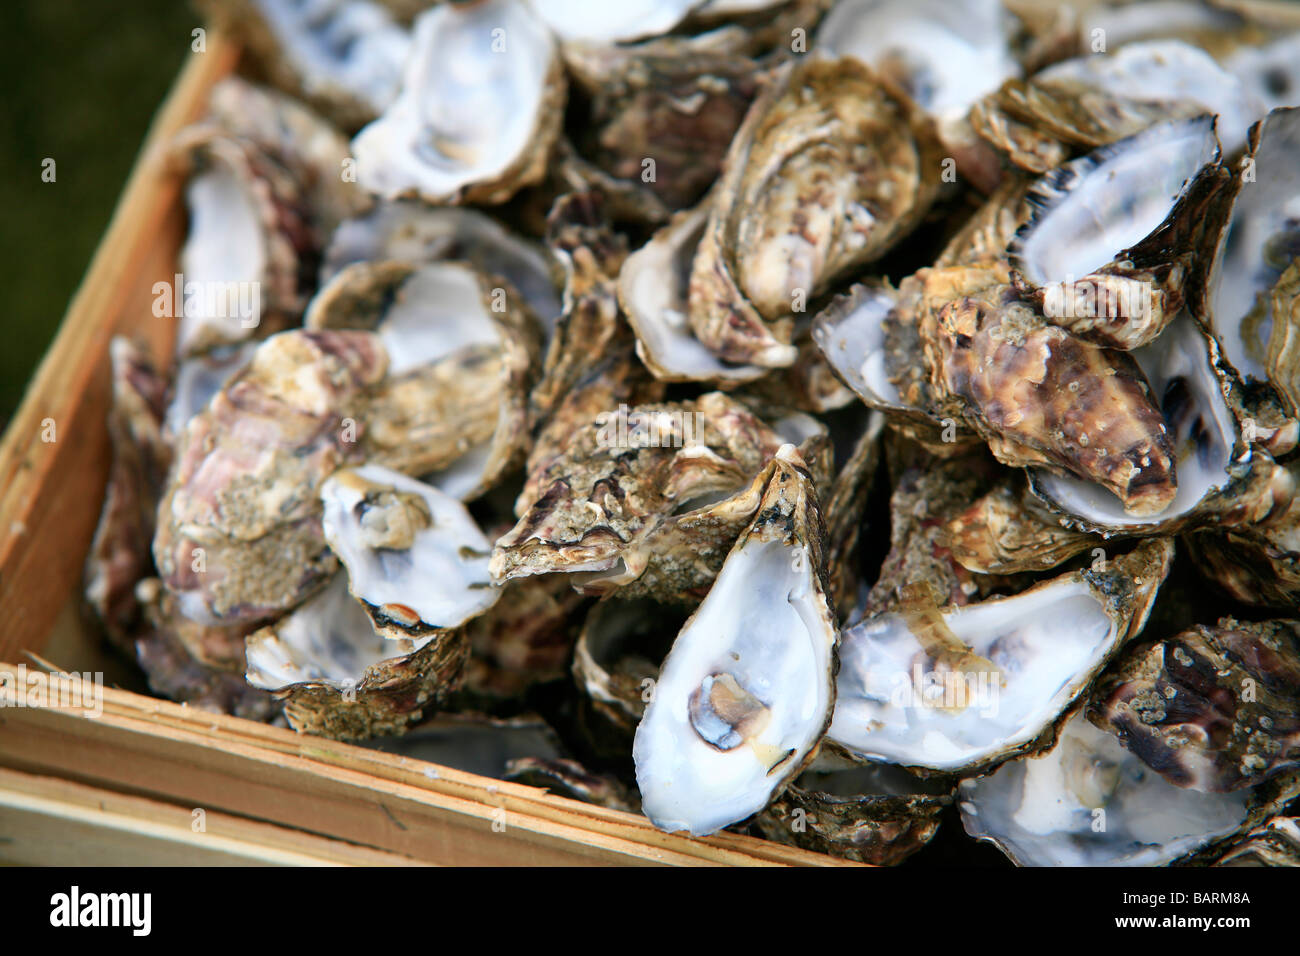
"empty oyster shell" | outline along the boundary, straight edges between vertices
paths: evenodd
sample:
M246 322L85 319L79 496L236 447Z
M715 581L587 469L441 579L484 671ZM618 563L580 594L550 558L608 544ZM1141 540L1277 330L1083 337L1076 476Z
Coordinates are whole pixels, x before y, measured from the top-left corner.
M996 184L999 172L984 154L966 118L980 97L993 93L1003 81L1020 75L1021 68L1011 51L1011 38L1018 24L997 0L844 0L834 5L817 30L815 47L819 54L856 57L909 96L935 123L949 155L954 157L961 172L986 189Z
M1125 509L1109 490L1071 475L1030 469L1031 490L1074 526L1087 531L1142 533L1173 531L1214 520L1234 524L1264 516L1276 506L1276 467L1266 453L1257 449L1242 450L1240 425L1226 397L1232 392L1236 378L1222 360L1217 341L1203 333L1185 312L1153 343L1131 353L1152 394L1159 397L1159 412L1173 455L1169 461L1178 478L1177 490L1163 508L1141 516Z
M1300 621L1277 620L1248 624L1228 618L1211 627L1200 626L1163 641L1134 648L1102 679L1089 704L1089 719L1118 738L1128 750L1176 786L1211 792L1226 792L1252 786L1300 766Z
M757 365L735 364L719 358L696 338L689 322L689 288L692 263L709 214L707 201L694 209L679 213L644 246L627 257L619 274L618 295L624 314L637 335L636 354L659 380L671 381L746 382L760 377L770 370Z
M480 495L523 459L528 427L528 399L540 362L542 330L520 296L501 279L487 276L467 264L446 261L421 264L385 261L355 263L342 269L314 298L304 321L309 329L344 328L375 330L390 357L387 381L360 401L355 412L366 425L358 436L361 456L411 474L429 474L434 484L466 500Z
M644 813L662 830L707 834L744 819L764 808L812 757L828 721L834 701L834 653L839 634L826 592L822 523L810 475L792 445L783 446L765 470L762 501L755 518L735 544L704 601L683 628L666 659L635 738L633 751Z
M284 703L286 717L295 729L343 740L400 732L455 689L468 655L468 644L459 633L428 632L415 639L389 639L377 633L363 605L350 594L346 575L339 574L323 589L281 620L247 637L247 680L252 686L274 692Z
M1252 388L1274 391L1290 419L1300 415L1300 335L1300 280L1292 263L1300 246L1300 177L1290 160L1300 142L1300 110L1288 109L1273 111L1264 123L1253 129L1248 153L1233 178L1226 216L1218 236L1205 295L1191 305L1195 314L1220 340L1226 358Z
M827 733L827 742L861 760L885 761L928 770L967 774L1051 743L1061 717L1129 637L1141 630L1174 555L1168 540L1152 540L1106 563L1103 570L1076 571L1012 596L944 610L908 595L900 610L866 620L843 632L834 719Z
M353 141L358 182L366 189L390 199L416 195L432 203L463 202L502 203L521 187L541 180L560 127L567 85L554 40L524 0L484 0L471 4L440 4L418 16L399 96L380 118L363 129Z
M340 222L324 253L319 283L324 288L344 266L363 261L400 261L414 264L443 260L470 262L485 273L503 277L524 296L528 306L548 328L548 336L561 312L559 264L539 245L511 233L492 218L474 209L431 207L419 201L379 201L368 213Z
M797 357L792 341L796 314L846 272L879 257L920 220L936 193L940 168L937 141L913 106L892 94L860 61L846 58L833 62L816 59L781 66L751 108L732 145L693 265L689 296L689 319L697 338L718 358L735 363L781 368Z
M1300 791L1300 780L1282 777L1254 791L1242 790L1227 794L1202 793L1173 786L1122 747L1114 737L1096 728L1077 711L1065 724L1054 747L1046 753L1009 762L990 775L961 783L958 799L964 827L971 836L993 843L1020 866L1151 866L1210 855L1227 840L1272 815Z
M398 91L401 67L411 45L409 32L393 20L383 5L362 0L318 0L309 4L295 0L202 0L200 6L247 44L278 85L308 100L345 129L353 130L377 116L392 102Z
M1049 321L1096 345L1130 350L1153 341L1184 305L1184 285L1191 280L1208 203L1220 182L1217 165L1219 150L1212 116L1202 115L1190 120L1162 123L1051 171L1030 189L1025 199L1034 211L1030 220L1021 226L1008 249L1015 282L1033 290L1033 300Z
M180 355L198 354L211 348L267 335L297 322L309 296L303 265L317 254L322 241L307 218L301 184L290 170L250 143L234 139L215 127L192 128L178 147L177 160L189 168L186 196L191 225L180 254L182 286L159 290L171 304L158 313L178 316L177 350Z
M386 638L420 638L433 632L440 637L489 609L501 595L492 585L487 566L491 544L459 501L434 487L377 464L337 470L321 485L322 521L325 539L347 569L349 591L364 605L377 633Z

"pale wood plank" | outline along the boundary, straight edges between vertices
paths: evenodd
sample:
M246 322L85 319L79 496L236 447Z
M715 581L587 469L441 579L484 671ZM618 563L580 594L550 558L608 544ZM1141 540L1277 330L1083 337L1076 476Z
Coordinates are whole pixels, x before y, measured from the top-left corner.
M0 769L0 864L87 866L210 866L239 865L316 866L328 865L395 866L420 865L402 856L216 812L205 812L203 832L194 832L190 808L93 788L64 780Z
M411 759L188 708L106 687L98 720L68 710L13 708L0 711L0 764L242 815L402 853L428 862L495 865L526 864L656 863L682 865L845 865L843 861L734 834L698 839L659 832L641 817L562 799L535 788L488 779ZM492 830L504 818L506 834Z

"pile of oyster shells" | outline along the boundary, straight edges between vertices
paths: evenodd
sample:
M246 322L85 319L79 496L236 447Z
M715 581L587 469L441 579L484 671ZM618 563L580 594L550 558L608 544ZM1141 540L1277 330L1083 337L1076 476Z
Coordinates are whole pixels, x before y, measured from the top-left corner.
M211 15L246 44L242 70L213 89L208 114L173 144L191 218L175 292L176 352L167 368L127 339L113 341L112 475L87 570L87 593L113 643L137 660L158 695L541 785L568 796L641 811L660 828L705 835L728 827L870 863L895 863L938 840L917 859L997 859L986 840L1017 864L1299 864L1300 672L1300 109L1300 16L1272 0L1054 4L989 0L388 0L245 0L211 5Z

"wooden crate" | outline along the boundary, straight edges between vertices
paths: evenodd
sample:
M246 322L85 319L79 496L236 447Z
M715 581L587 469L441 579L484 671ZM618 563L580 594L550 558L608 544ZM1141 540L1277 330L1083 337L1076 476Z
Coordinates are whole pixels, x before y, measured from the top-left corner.
M697 839L661 833L642 818L559 798L539 790L225 716L216 716L122 690L106 689L102 715L93 718L73 709L0 707L0 862L97 863L411 863L508 865L513 864L845 865L840 861L736 834ZM80 611L81 569L100 510L110 458L105 416L110 394L108 343L119 332L147 341L156 359L165 361L173 346L174 322L152 317L152 285L172 278L186 226L181 180L163 161L164 145L185 125L199 117L213 83L236 68L240 52L232 42L209 29L207 51L192 55L153 125L106 236L0 447L0 658L0 672L39 655L63 670L104 671L110 684L123 665L104 652ZM197 833L190 823L200 809L207 828ZM51 420L56 441L42 441Z

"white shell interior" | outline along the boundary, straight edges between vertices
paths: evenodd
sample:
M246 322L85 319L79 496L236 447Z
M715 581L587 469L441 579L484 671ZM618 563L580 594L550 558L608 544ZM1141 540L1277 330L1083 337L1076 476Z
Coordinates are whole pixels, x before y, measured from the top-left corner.
M346 574L339 573L323 591L307 601L271 628L257 632L246 640L247 681L254 686L267 690L278 690L299 683L318 681L340 689L356 685L364 676L367 668L387 660L408 655L420 649L432 639L432 634L413 640L389 640L378 634L362 604L349 593Z
M851 56L898 77L900 66L907 93L926 111L943 120L959 119L982 97L996 90L1004 81L1020 74L1020 68L1010 52L1008 38L1013 23L998 0L841 0L828 12L816 35L815 49L833 56Z
M381 117L363 129L352 142L361 187L391 199L414 192L429 200L454 197L463 187L502 178L526 150L532 149L547 89L547 77L556 54L552 37L521 0L486 0L473 4L439 4L419 16L399 96Z
M500 341L497 327L487 313L478 276L471 269L452 263L430 263L414 271L395 291L392 303L377 331L389 355L389 374L397 375L430 363L471 345L497 345Z
M1231 217L1211 269L1209 306L1213 324L1229 361L1242 375L1262 381L1268 377L1266 358L1272 326L1271 313L1250 332L1242 329L1242 321L1255 306L1257 296L1267 296L1282 272L1264 260L1265 245L1284 232L1300 230L1300 167L1295 160L1300 148L1300 110L1288 109L1272 113L1264 126L1261 142L1255 157L1254 181L1244 183L1235 201Z
M541 248L514 235L490 217L474 209L450 207L441 208L414 201L380 201L366 214L343 221L336 229L327 248L321 270L322 286L343 268L353 262L384 259L415 263L445 259L468 260L480 266L485 272L506 278L520 293L550 331L563 308L552 275L553 264Z
M954 772L981 764L1039 736L1083 689L1117 642L1119 631L1098 598L1081 578L1071 575L1005 599L993 599L943 612L943 620L955 636L998 669L990 672L935 671L933 659L900 614L889 613L865 621L842 633L835 714L827 737L860 758Z
M1149 103L1191 103L1218 117L1217 130L1226 153L1235 153L1244 146L1248 129L1267 112L1264 102L1237 77L1223 68L1204 50L1177 40L1157 40L1126 45L1109 55L1089 54L1049 66L1035 76L1034 82L1049 85L1063 81L1076 82L1118 96Z
M178 436L193 417L205 408L213 396L222 389L231 378L248 364L259 343L250 341L234 346L214 349L199 355L181 358L178 362L172 395L165 413L164 423L169 434Z
M177 339L177 352L184 355L201 337L230 342L249 338L260 320L260 293L248 299L250 292L260 289L269 255L260 209L246 181L234 167L220 160L189 180L185 190L191 224L179 257L184 287L172 289L174 313L180 317ZM255 301L255 314L245 316L246 306ZM195 293L187 298L186 288Z
M444 628L456 627L494 605L501 591L492 586L488 566L492 546L460 501L433 487L377 464L336 471L321 487L325 539L347 568L351 592L372 606L395 604L412 609L424 624ZM428 527L415 533L413 544L407 549L373 548L365 540L362 527L366 492L386 488L422 497L433 519Z
M971 836L992 841L1021 866L1155 866L1167 864L1214 839L1228 835L1245 823L1249 812L1250 790L1221 794L1182 789L1171 784L1123 748L1117 739L1091 725L1079 712L1066 721L1056 746L1046 754L1010 761L988 776L962 782L959 802L965 829Z
M1051 206L1042 210L1016 241L1026 279L1037 286L1080 279L1112 261L1120 252L1137 244L1166 220L1198 171L1217 158L1218 148L1211 116L1201 116L1188 121L1158 124L1114 145L1106 146L1047 175L1051 178L1068 174L1064 192L1055 189Z
M621 0L613 3L588 0L531 0L532 5L544 22L563 40L596 43L615 43L656 36L670 31L705 0Z
M654 695L637 730L633 752L644 812L661 830L686 830L695 835L709 834L760 811L770 800L775 789L818 741L831 705L830 672L836 629L814 584L811 563L781 541L748 540L732 550L707 597L679 635L662 668ZM771 711L766 725L753 737L728 750L717 749L696 732L690 716L690 696L712 675L727 674Z
M898 389L889 379L885 363L886 355L883 322L897 303L896 293L884 288L863 291L853 308L839 312L833 307L815 320L812 329L813 337L831 366L844 382L866 402L874 407L904 407Z
M1243 45L1227 56L1224 62L1225 69L1240 79L1248 91L1269 110L1300 105L1300 32L1294 32L1263 46Z
M1153 516L1139 517L1127 514L1119 498L1100 485L1074 477L1033 468L1034 488L1064 511L1108 527L1135 529L1153 527L1189 513L1210 493L1229 481L1228 469L1237 435L1237 424L1225 398L1204 337L1192 319L1184 312L1152 343L1131 352L1148 380L1172 436L1178 484L1175 497L1168 507Z
M395 22L383 5L362 0L257 0L257 4L288 59L300 73L306 94L311 95L340 87L378 113L382 112L397 94L402 66L410 47L410 33Z
M707 203L702 205L658 232L645 246L628 256L620 272L618 287L620 302L637 336L637 351L656 375L669 381L720 380L739 382L754 380L770 370L764 368L723 362L694 337L689 322L689 284L691 264L708 216Z

